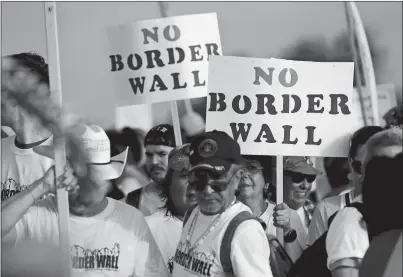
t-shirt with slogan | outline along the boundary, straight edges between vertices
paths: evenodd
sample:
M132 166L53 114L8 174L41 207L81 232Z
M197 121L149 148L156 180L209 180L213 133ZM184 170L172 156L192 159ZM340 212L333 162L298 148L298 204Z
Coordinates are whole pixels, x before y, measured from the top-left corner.
M165 210L161 210L145 218L157 244L159 248L170 273L172 273L173 267L173 257L175 253L181 234L183 222L177 218L169 214L167 215Z
M16 147L15 143L16 135L1 139L1 155L2 153L1 162L1 196L2 202L13 195L25 189L35 181L43 177L47 170L54 164L53 160L35 153L32 149L21 149ZM45 141L40 145L52 145L53 139L53 135Z
M69 220L70 235L69 237L72 272L73 277L83 276L138 277L148 276L153 277L166 277L168 273L160 252L142 214L136 209L126 204L107 197L108 203L106 209L99 214L92 217L81 217L70 215ZM35 240L41 242L51 242L57 245L59 236L56 200L54 196L50 196L31 207L16 225L17 237L16 244L26 240Z
M221 243L226 229L230 221L239 213L243 211L248 211L252 213L250 209L243 204L239 202L228 208L222 215L215 226L215 221L220 215L208 216L201 214L198 208L194 209L183 229L180 240L173 259L173 277L188 277L203 276L222 277L227 276L248 277L252 276L257 277L272 277L269 261L270 255L270 250L264 230L258 221L254 220L248 220L240 224L237 228L231 243L231 251L230 256L234 273L224 273L220 259L220 251ZM203 237L207 230L207 234L202 241L194 250L190 252L190 248L196 244L200 237ZM194 231L188 229L194 224ZM214 224L215 228L209 229ZM190 241L186 238L190 235Z

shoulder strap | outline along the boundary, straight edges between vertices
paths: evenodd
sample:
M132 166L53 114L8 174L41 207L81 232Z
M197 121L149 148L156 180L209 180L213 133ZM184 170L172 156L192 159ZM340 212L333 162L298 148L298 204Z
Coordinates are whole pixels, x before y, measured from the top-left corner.
M357 209L362 213L360 209L361 209L359 204L363 204L361 203L351 203L350 197L350 193L346 193L345 195L345 199L346 205L345 207L355 207L356 209L356 205L354 204L358 204L358 208ZM331 216L329 217L328 222L328 228L329 228L331 223L334 219L337 214L337 212L336 212Z
M350 197L350 192L349 192L345 194L345 201L346 205L350 205L351 204Z
M183 226L185 226L185 225L193 211L197 206L197 204L196 204L192 206L186 211L183 222Z
M223 238L221 242L220 255L221 264L223 268L224 272L232 272L231 251L231 243L237 227L243 222L251 219L259 221L262 225L265 230L266 226L264 222L247 211L243 211L236 215L230 222L224 234Z

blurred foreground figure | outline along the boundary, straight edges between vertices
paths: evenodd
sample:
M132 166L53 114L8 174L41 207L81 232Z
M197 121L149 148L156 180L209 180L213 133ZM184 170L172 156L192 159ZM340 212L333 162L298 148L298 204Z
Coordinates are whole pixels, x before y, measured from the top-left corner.
M53 141L53 136L51 132L42 125L40 121L33 117L20 106L16 103L10 94L13 91L22 95L27 94L34 95L41 92L44 104L51 101L51 95L49 90L48 66L42 57L34 53L22 53L9 56L3 58L3 60L13 61L15 69L9 71L2 67L1 108L1 124L10 128L16 133L1 140L2 155L1 160L1 198L3 201L15 194L25 189L36 180L43 176L53 163L51 159L39 155L34 152L32 148L39 145L52 145Z
M326 238L326 250L328 255L327 262L328 267L331 272L333 277L358 276L359 269L363 258L369 246L369 241L371 234L371 229L368 233L368 228L362 213L357 209L352 207L345 207L337 213L329 228L328 234ZM403 148L402 143L403 136L401 128L391 128L375 134L367 142L363 150L363 158L361 164L361 168L360 183L365 180L367 172L366 168L370 161L376 157L387 157L392 158L402 152ZM392 195L384 196L380 195L376 202L376 208L385 208L383 203L388 202ZM362 192L352 201L362 203L363 199ZM391 182L386 175L378 183L379 187L385 182ZM389 217L383 216L384 220L389 220ZM393 206L393 209L397 208Z
M64 277L62 270L62 265L64 262L57 247L48 243L41 243L30 241L11 248L7 248L2 245L2 265L1 276L6 277Z
M363 184L363 204L365 208L364 218L367 225L369 236L373 238L370 242L370 245L363 259L360 270L360 277L397 277L402 276L402 247L403 225L403 203L400 198L403 194L403 175L401 171L403 167L403 154L401 153L394 158L384 157L374 157L367 165L365 171L366 172ZM386 218L385 213L389 214Z

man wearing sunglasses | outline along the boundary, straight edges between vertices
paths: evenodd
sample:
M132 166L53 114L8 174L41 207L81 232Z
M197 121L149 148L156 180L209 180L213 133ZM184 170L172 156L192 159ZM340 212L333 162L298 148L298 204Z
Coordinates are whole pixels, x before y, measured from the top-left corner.
M383 128L378 126L366 126L358 130L352 135L350 145L348 159L350 167L350 172L347 177L353 185L353 189L332 197L327 198L319 202L314 212L308 233L308 244L311 245L323 234L328 230L328 221L331 216L347 205L352 202L354 198L360 195L362 190L362 186L360 181L361 177L361 163L364 157L364 145L372 136L384 130Z
M189 186L194 186L196 193L196 199L198 206L193 209L186 217L180 240L174 258L172 277L211 276L215 277L234 276L238 277L263 276L272 277L269 260L270 254L270 248L262 225L257 220L246 220L238 226L231 240L230 262L226 263L222 261L220 256L221 244L226 230L231 220L244 211L252 213L248 207L237 201L235 196L240 179L239 170L243 162L238 143L225 133L218 131L212 131L196 136L192 141L190 148L190 167Z

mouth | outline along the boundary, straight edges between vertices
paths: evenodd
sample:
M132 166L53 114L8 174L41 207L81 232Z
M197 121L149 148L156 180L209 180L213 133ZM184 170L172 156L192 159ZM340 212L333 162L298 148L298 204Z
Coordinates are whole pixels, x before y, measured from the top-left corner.
M150 173L155 174L159 174L164 172L165 171L161 168L151 168Z
M294 195L298 198L302 198L305 197L307 192L305 191L300 192L302 191L294 191Z
M246 188L250 187L254 187L254 184L252 183L240 182L238 186L238 189Z

